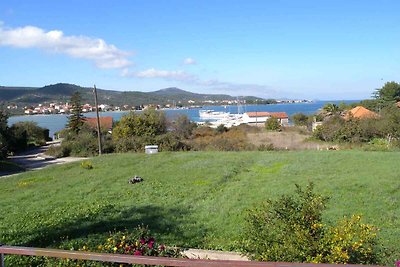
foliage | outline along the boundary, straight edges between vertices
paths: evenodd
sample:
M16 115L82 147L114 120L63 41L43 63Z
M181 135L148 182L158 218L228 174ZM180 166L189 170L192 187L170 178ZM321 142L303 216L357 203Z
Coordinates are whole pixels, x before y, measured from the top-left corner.
M70 101L72 106L71 114L68 119L67 127L73 132L77 134L78 134L82 127L84 123L83 118L84 120L84 117L82 111L81 100L81 96L79 92L78 91L74 93L73 94Z
M186 115L180 115L176 120L172 122L171 128L175 135L183 139L185 139L189 138L192 134L194 129L197 128L197 124L193 122L192 123Z
M160 153L150 156L143 153L108 154L90 159L95 167L89 171L82 169L78 161L0 179L0 204L2 211L0 218L0 244L57 248L75 242L78 249L90 241L96 246L109 237L109 232L127 229L132 232L134 227L141 224L148 225L157 241L174 246L238 251L241 247L236 242L244 223L244 210L267 198L277 199L281 194L293 194L293 182L304 186L308 180L318 183L318 193L331 196L331 201L324 215L324 222L335 222L344 215L363 214L364 221L380 227L380 239L391 252L380 264L388 266L400 257L400 222L396 214L400 214L398 183L398 160L400 152L368 152L354 151L293 151L289 153L277 151L213 152L190 152ZM144 182L132 185L127 180L136 174L144 178Z
M247 223L244 234L244 251L257 260L268 261L305 262L308 257L315 257L318 251L319 241L323 236L323 230L321 222L322 216L322 211L324 210L326 199L319 195L313 192L313 185L310 183L304 191L296 184L296 194L292 196L283 196L277 200L270 200L258 207L248 210Z
M348 263L355 264L374 264L378 263L383 252L382 248L378 245L377 234L379 229L369 224L361 223L361 216L352 215L351 218L345 218L342 220L335 226L328 227L321 243L321 251L313 260L314 262L327 263L340 263L344 264Z
M46 142L50 140L49 135L49 130L38 126L36 122L25 121L27 122L18 122L14 124L10 127L10 132L12 137L11 140L11 151L20 151L25 149L29 146L41 146L46 144Z
M189 145L191 149L199 151L203 150L220 151L235 151L254 150L258 149L255 146L248 142L247 136L245 131L240 127L233 127L229 129L224 127L220 128L221 132L217 130L212 129L208 127L199 127L194 133L194 138L190 141Z
M380 252L377 245L377 229L370 225L361 223L361 216L353 216L350 220L345 218L333 227L328 227L322 223L322 213L326 208L326 198L313 192L313 186L311 182L304 191L296 184L296 195L283 196L277 200L269 200L264 204L248 211L246 228L243 237L244 250L247 254L260 261L308 262L325 263L345 263L374 264L380 261Z
M297 113L291 116L291 121L295 124L293 125L300 126L307 126L309 123L309 117L306 115L302 113Z
M277 119L273 117L272 117L268 119L267 119L265 123L265 128L268 130L277 131L281 130L281 126L278 120L279 119Z
M80 130L77 134L69 129L62 132L63 140L60 147L56 147L50 148L47 152L47 154L57 157L74 156L87 157L92 156L96 156L98 153L98 145L97 132L91 128L86 125L83 125ZM103 130L101 136L102 140L102 147L103 153L110 153L114 152L115 148L111 135L106 131L108 130Z
M392 81L390 82L386 82L382 88L377 89L374 93L374 97L378 100L380 100L384 102L392 102L399 101L400 99L400 84L396 82Z
M167 128L165 115L163 112L159 112L154 109L148 109L141 113L132 112L122 117L116 125L113 130L113 139L118 142L122 139L126 138L139 137L154 137L158 135L166 133Z
M89 170L93 169L93 165L91 161L82 161L80 165L81 167L81 168Z
M217 126L216 131L218 134L221 134L228 131L228 128L223 125L225 124L221 124Z
M5 158L7 155L9 148L9 143L10 135L8 129L8 124L7 126L9 116L5 109L4 108L0 106L0 159Z
M370 142L375 139L386 139L388 146L385 148L397 146L397 142L400 138L400 109L394 106L387 106L382 109L379 117L375 118L371 118L359 119L351 117L345 120L340 116L337 115L326 118L323 124L316 129L313 134L316 138L324 141L335 142L340 142L358 144L365 144ZM376 145L374 149L378 148Z

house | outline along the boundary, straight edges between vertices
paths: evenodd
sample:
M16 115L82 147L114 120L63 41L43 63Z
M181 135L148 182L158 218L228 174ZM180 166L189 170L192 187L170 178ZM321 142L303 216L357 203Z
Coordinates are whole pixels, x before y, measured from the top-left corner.
M105 129L109 131L112 131L113 124L113 120L112 116L106 116L102 117L99 117L100 124L100 128ZM90 128L97 129L97 118L84 118L84 123L90 127Z
M345 121L346 120L350 119L350 117L361 119L372 118L376 118L380 116L376 113L365 108L361 106L358 106L348 111L347 112L344 116Z
M289 118L286 112L271 112L271 115L272 117L277 119L281 125L282 126L288 126L289 124Z
M287 126L289 118L286 112L247 112L243 114L243 118L244 122L250 125L263 126L268 119L272 117L277 119L282 126Z

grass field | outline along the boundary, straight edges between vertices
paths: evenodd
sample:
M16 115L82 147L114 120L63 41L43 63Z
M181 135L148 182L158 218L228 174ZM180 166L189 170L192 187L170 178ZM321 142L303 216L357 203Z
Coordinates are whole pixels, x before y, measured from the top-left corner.
M107 155L91 159L94 169L88 170L80 167L79 162L57 166L0 179L0 243L42 247L52 246L56 247L67 240L78 240L88 237L102 239L113 229L131 229L142 223L148 226L158 240L170 245L230 250L237 249L237 240L244 222L244 210L266 199L292 193L296 184L305 185L310 181L314 182L316 190L325 196L331 196L324 221L332 223L346 215L363 214L364 221L379 226L382 242L393 252L388 264L400 258L400 173L398 168L400 152L322 151L301 151L296 152L201 152L161 153L153 155L137 154L119 154ZM144 181L137 184L128 184L127 180L135 175L143 177Z

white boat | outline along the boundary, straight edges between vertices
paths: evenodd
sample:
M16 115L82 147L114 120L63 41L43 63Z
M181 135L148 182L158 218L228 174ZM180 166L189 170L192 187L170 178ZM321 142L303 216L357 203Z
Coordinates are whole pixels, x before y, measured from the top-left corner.
M199 110L199 115L201 119L220 119L229 117L230 113L228 112L219 111L209 110Z

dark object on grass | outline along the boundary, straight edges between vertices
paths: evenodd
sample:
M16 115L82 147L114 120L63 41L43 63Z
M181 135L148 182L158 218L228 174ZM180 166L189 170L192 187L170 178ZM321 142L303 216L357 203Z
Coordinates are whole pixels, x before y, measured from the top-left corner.
M138 183L143 181L143 178L140 177L135 175L134 177L128 180L129 185L130 184L133 184Z

